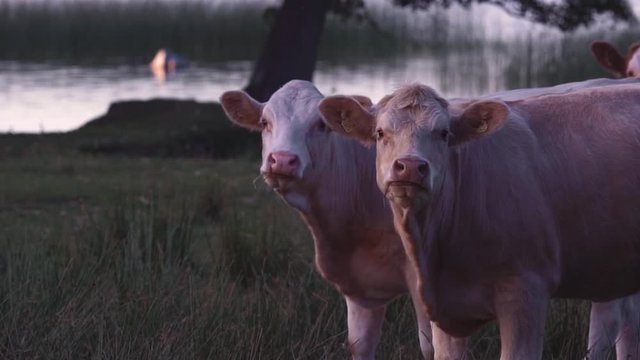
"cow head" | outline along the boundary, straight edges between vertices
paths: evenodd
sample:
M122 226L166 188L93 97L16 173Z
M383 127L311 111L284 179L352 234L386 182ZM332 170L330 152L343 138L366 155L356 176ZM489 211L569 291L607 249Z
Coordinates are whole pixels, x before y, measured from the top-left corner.
M598 63L614 75L621 78L628 77L640 77L640 42L638 42L631 44L625 56L622 56L618 51L611 43L604 41L595 41L591 43L591 51Z
M450 111L448 102L436 94L431 88L421 85L407 85L381 100L376 106L369 110L363 107L356 101L347 97L335 96L325 98L320 104L320 111L332 128L363 143L376 144L377 154L376 166L378 186L391 202L404 208L412 206L423 206L429 203L430 199L437 197L443 183L448 164L449 148L487 136L501 127L508 115L508 108L504 103L497 101L482 101L470 104L460 111Z
M220 101L228 117L235 123L250 130L262 132L262 162L260 171L267 184L275 190L285 196L293 206L299 207L291 197L311 187L328 165L331 152L327 150L330 139L333 134L318 112L318 104L324 97L311 82L295 80L286 84L272 95L266 103L258 102L242 91L227 91L221 96Z

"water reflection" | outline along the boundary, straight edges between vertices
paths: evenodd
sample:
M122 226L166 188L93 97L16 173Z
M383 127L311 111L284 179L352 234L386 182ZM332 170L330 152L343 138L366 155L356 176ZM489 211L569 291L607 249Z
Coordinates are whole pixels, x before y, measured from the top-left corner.
M72 65L61 63L29 63L0 61L0 105L0 132L19 132L64 131L73 129L105 112L111 102L120 100L160 98L188 98L203 101L214 101L225 89L242 87L253 63L246 61L225 62L208 67L192 66L170 77L163 83L158 83L151 75L148 65L126 66L105 66L101 67Z
M65 64L49 64L14 62L0 62L0 92L0 132L8 131L19 132L66 131L77 127L104 112L112 101L164 97L214 101L226 90L243 88L254 64L249 61L231 61L204 66L195 64L178 72L167 73L164 69L154 80L147 65L127 66L81 66ZM407 82L418 81L429 84L445 96L472 96L512 88L549 85L569 81L606 76L589 57L586 42L582 61L569 68L575 60L568 61L564 51L540 51L539 55L527 51L527 45L497 46L484 46L472 51L461 49L449 49L445 51L422 51L402 56L366 61L340 63L323 61L319 62L315 77L318 88L326 94L338 93L363 94L378 99L395 87Z

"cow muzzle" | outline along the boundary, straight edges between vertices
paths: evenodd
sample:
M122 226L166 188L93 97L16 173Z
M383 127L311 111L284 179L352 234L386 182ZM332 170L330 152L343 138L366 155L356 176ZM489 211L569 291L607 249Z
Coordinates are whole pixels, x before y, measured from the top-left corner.
M428 196L429 191L426 185L429 175L429 166L427 161L418 157L412 156L409 156L396 159L393 163L387 180L385 181L386 185L386 190L385 194L388 199L404 207L408 207L417 200L425 200Z
M299 180L301 164L300 158L295 154L285 151L281 151L277 152L273 152L268 155L262 171L262 175L268 185L276 190L282 189L286 188L288 184L294 181Z

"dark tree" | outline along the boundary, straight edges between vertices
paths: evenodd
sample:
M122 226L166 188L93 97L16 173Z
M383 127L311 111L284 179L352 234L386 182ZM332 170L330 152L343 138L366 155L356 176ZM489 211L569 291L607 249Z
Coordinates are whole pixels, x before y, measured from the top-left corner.
M256 64L249 82L245 90L258 101L265 101L280 87L291 79L311 80L315 66L317 51L327 12L332 12L346 18L355 18L367 20L364 0L285 0L277 13L275 22L269 34L261 55ZM418 10L426 10L433 6L448 7L455 3L466 7L474 3L490 4L500 7L512 15L558 28L563 31L570 31L582 26L590 26L599 15L608 15L615 19L629 22L635 20L632 10L627 0L564 0L553 3L543 0L388 0L397 6L408 7Z
M291 79L311 80L315 67L317 52L327 13L331 12L345 18L364 18L364 0L284 0L283 4L276 13L275 20L259 58L256 63L245 91L259 101L265 101L280 87Z
M280 87L291 79L311 80L315 65L318 46L322 32L330 0L285 0L276 17L275 22L269 34L261 55L256 64L245 91L259 101L265 101Z

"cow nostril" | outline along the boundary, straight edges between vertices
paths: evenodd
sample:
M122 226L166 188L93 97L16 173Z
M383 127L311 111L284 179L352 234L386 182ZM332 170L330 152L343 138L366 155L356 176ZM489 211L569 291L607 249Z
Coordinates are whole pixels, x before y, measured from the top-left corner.
M400 161L396 160L394 163L393 167L394 171L398 173L402 173L405 169L406 168L405 164Z
M274 154L269 154L268 159L269 164L273 165L276 164L276 160L274 156L272 155Z
M297 156L294 156L289 159L288 164L290 166L294 166L298 164L299 160Z
M421 176L425 176L427 174L428 168L427 164L426 163L422 163L420 164L419 164L417 169Z

